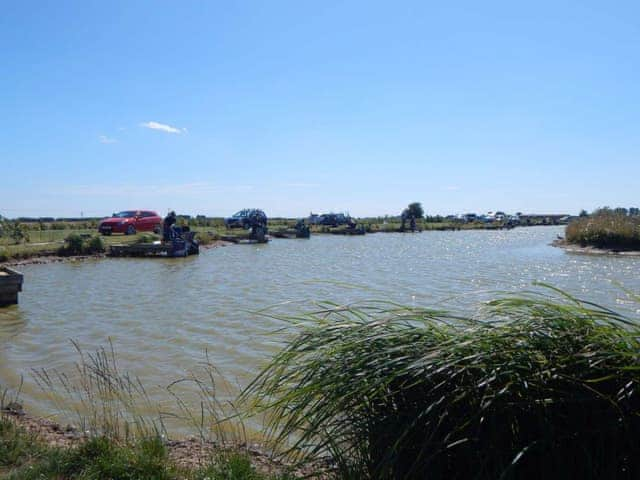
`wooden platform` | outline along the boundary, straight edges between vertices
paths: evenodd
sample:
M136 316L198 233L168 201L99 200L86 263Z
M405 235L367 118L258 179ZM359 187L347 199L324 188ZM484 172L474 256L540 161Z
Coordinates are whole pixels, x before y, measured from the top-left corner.
M141 256L166 255L168 250L167 246L162 244L148 243L142 243L138 244L115 244L110 247L110 256Z
M264 240L260 240L253 238L249 235L245 236L224 235L220 237L221 240L233 243L240 244L255 244L266 243L271 239L267 236L264 237Z
M364 228L360 228L357 227L353 228L341 228L333 229L329 230L329 233L339 235L365 235L366 232Z
M23 278L23 274L8 267L0 267L0 307L16 304L18 303L18 293L22 291Z
M198 254L197 245L195 249L191 248L189 243L185 246L177 247L171 242L165 242L163 243L148 243L128 244L112 245L109 252L109 256L120 257L185 257L191 254Z
M281 229L283 230L274 231L270 232L270 235L275 238L294 239L306 239L310 238L310 230L305 234L301 233L294 229Z

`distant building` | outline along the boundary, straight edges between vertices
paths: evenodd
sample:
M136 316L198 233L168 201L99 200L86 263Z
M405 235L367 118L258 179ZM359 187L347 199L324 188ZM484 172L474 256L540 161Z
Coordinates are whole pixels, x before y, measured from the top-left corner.
M565 213L563 214L539 214L535 213L533 214L523 214L519 215L520 223L524 225L557 225L566 224L571 216Z

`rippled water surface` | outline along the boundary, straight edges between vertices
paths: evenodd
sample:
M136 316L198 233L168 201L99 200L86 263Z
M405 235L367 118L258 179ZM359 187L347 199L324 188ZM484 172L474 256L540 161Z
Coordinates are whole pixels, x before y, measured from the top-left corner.
M236 246L206 250L200 256L183 259L110 259L20 267L26 277L19 306L0 309L0 386L19 384L21 374L26 378L22 396L31 410L43 414L54 408L34 383L29 369L44 367L70 371L78 358L69 340L74 339L87 350L113 342L122 369L137 373L146 385L162 386L181 376L203 358L206 349L212 361L226 377L243 385L253 376L277 347L277 336L269 335L277 325L275 321L250 312L280 302L322 300L345 302L376 298L427 306L441 303L457 310L471 309L496 291L516 291L530 287L533 281L544 281L590 300L636 313L637 306L625 301L617 282L639 293L640 289L640 258L603 257L569 254L548 245L563 230L558 227L536 227L503 231L427 232L419 234L382 234L353 237L319 235L307 240L275 240L266 245ZM295 313L303 306L294 304L283 308ZM153 400L163 400L163 389L157 389Z

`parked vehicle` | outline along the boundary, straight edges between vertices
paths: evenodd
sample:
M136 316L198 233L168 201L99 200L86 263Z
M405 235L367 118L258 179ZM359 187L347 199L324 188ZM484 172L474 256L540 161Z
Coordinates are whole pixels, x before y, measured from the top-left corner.
M154 211L142 210L130 210L112 214L113 215L100 221L98 229L101 234L106 235L110 235L113 233L122 233L126 235L131 235L141 231L152 231L155 233L161 233L162 218Z
M327 226L331 226L336 227L340 225L344 225L353 223L351 217L342 213L328 213L320 216L317 221L317 224Z
M256 209L243 209L231 216L224 219L225 226L228 228L242 228L247 229L259 226L266 229L267 223L267 216L262 210Z

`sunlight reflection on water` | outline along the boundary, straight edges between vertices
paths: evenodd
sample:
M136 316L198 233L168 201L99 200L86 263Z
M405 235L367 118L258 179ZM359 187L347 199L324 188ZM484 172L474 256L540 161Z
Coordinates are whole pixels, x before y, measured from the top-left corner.
M113 341L122 370L134 371L150 389L154 400L166 402L167 393L161 388L196 366L207 350L213 363L232 381L244 385L277 350L278 339L268 334L277 327L276 321L250 313L266 306L292 301L330 300L341 303L370 299L387 299L410 305L443 306L456 310L470 310L499 291L517 291L530 288L533 281L548 282L578 296L636 314L639 307L623 295L618 283L636 292L640 292L640 258L599 257L569 254L548 245L563 230L555 226L497 231L427 232L420 234L381 234L359 237L315 236L308 240L275 240L268 245L227 247L203 251L200 256L183 259L109 259L72 263L24 266L25 282L19 306L0 310L0 385L14 385L25 374L24 399L32 412L47 413L52 407L30 378L29 369L43 367L70 370L77 358L69 340L74 339L88 351ZM290 314L304 307L295 302L285 308Z

